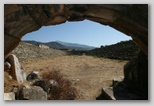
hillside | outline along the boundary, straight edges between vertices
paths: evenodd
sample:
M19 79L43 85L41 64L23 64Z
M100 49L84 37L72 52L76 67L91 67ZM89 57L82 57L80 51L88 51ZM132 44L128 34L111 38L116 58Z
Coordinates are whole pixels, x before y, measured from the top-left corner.
M85 54L87 55L100 57L104 57L112 59L129 60L135 56L138 51L138 49L136 45L130 40L131 41L122 41L116 44L106 46L102 46L99 48L97 48L92 50L86 51L88 50L74 50L70 51L70 54L77 55L81 55ZM53 57L57 56L66 55L67 53L65 51L53 49L52 48L48 49L42 49L35 45L39 45L39 43L34 41L32 41L31 44L25 42L21 42L19 46L11 53L14 53L18 57L20 61L27 60L32 60L42 58L49 57ZM60 44L55 42L52 43L54 44L50 43L47 45L51 47L50 44L53 46L53 44L56 48L56 46L61 47L66 47ZM34 45L32 45L33 43Z
M65 49L66 47L65 46L60 44L61 43L55 42L50 42L46 43L35 41L23 41L29 43L36 46L43 45L41 44L49 46L50 48L57 49Z
M44 44L42 45L46 45L50 47L51 48L57 49L61 49L76 50L91 50L95 48L95 47L84 45L75 43L61 42L62 41L49 42L45 43L36 41L23 41L37 46Z
M67 53L61 50L49 49L42 49L37 46L24 42L20 42L20 43L17 48L12 51L12 53L16 55L18 57L19 61L32 60L34 60L42 58L55 57L60 56L68 54Z
M138 52L139 51L138 47L134 44L132 40L128 40L130 41L122 41L116 44L106 46L102 46L99 48L94 49L89 51L73 51L69 54L81 55L83 54L90 55L99 57L103 57L113 59L128 60L132 59Z

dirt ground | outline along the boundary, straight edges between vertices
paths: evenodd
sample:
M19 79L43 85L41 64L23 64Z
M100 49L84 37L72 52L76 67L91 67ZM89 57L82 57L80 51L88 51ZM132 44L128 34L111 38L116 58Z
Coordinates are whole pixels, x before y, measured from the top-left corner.
M33 70L34 71L41 71L41 69L53 69L60 70L60 72L64 74L65 78L69 79L72 83L74 87L76 87L79 93L79 100L95 100L97 96L101 93L101 89L104 87L107 87L111 85L114 78L123 77L123 67L127 62L128 61L116 60L103 58L99 58L90 56L61 56L59 57L51 58L35 60L36 61L22 62L21 64L26 71L27 74Z

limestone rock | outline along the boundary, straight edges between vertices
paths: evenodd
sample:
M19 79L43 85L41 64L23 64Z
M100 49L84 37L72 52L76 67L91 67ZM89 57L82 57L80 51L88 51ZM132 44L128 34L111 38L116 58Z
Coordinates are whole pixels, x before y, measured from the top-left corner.
M15 93L13 92L9 92L11 93L4 93L4 100L15 100Z
M16 89L18 89L16 92L16 99L19 100L47 100L47 94L41 87L37 86L20 86Z
M113 88L111 87L109 88L103 88L101 94L102 95L98 95L100 96L95 99L97 100L115 100L115 98L113 92Z
M24 89L23 90L23 98L29 100L47 100L47 93L44 91L43 90L41 87L35 86L29 86Z
M11 54L11 56L10 54L6 60L11 64L11 72L10 73L13 77L13 79L17 80L17 81L22 83L22 82L26 81L26 75L25 71L20 64L17 57L13 54Z

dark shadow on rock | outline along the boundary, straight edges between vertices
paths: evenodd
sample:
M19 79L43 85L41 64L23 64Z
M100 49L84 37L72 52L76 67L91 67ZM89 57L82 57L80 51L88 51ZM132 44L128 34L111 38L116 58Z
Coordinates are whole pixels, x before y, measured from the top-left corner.
M135 57L124 66L124 80L117 85L112 87L112 89L110 88L102 89L102 93L98 98L97 96L96 100L106 100L106 99L110 100L109 97L113 100L115 99L116 100L148 100L148 60L147 55L140 51L136 57Z
M120 84L122 85L119 85L115 87L103 88L101 94L95 99L98 100L147 100L149 99L145 96L140 95L136 92L129 90L124 87L126 85L124 84ZM124 85L124 86L120 86L123 85Z

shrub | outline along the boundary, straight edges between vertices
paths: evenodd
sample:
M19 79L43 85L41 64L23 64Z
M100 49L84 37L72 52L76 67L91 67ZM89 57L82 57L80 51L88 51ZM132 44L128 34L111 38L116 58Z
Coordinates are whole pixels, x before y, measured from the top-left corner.
M42 78L49 81L49 80L53 80L58 81L56 82L60 85L55 89L53 89L48 92L48 99L51 100L75 100L77 97L77 90L73 87L71 86L71 82L67 79L63 77L63 75L58 71L60 70L55 70L55 69L48 71L47 69L46 71L42 73Z

